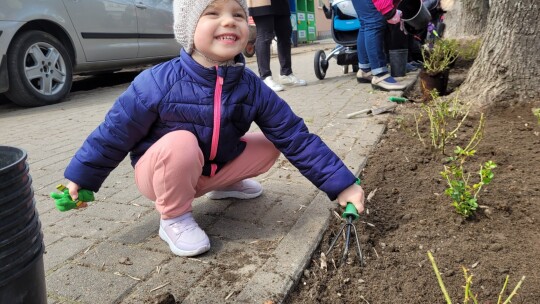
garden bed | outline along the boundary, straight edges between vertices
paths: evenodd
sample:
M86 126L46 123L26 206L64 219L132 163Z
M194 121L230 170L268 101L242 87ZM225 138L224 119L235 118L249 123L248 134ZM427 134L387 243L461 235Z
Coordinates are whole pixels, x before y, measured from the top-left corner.
M416 124L412 114L422 112L418 102L401 105L392 117L386 132L379 144L371 154L361 177L366 194L375 193L366 205L370 214L362 214L356 225L366 262L365 267L360 267L353 248L348 262L340 266L339 259L345 242L340 238L338 245L326 259L327 269L321 268L321 253L326 251L332 238L342 223L337 217L333 218L320 246L293 293L287 298L286 303L446 303L427 255L430 250L434 256L453 303L463 303L465 282L462 267L466 267L473 276L471 289L480 303L496 303L506 277L509 276L507 295L523 276L527 276L511 303L540 303L540 279L537 268L540 246L540 126L530 109L540 104L517 103L512 107L493 107L486 114L484 137L478 146L476 155L468 162L474 165L468 170L476 172L481 163L491 160L497 164L492 182L483 188L479 195L480 208L475 216L467 219L456 213L449 198L444 194L447 184L440 174L447 157L429 148L429 139L424 147L416 134ZM480 114L470 114L446 152L450 155L456 145L465 146L478 124ZM467 71L458 67L449 74L453 88L465 77ZM420 134L429 134L429 120L419 124Z

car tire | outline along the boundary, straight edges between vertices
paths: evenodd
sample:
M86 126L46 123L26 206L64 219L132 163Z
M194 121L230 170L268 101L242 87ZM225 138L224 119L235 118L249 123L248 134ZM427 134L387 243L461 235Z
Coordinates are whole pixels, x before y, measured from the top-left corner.
M69 93L72 83L73 69L71 59L66 49L58 39L48 33L41 31L31 30L18 35L14 38L10 47L7 53L8 62L9 90L6 95L11 101L21 106L31 107L48 105L60 102Z

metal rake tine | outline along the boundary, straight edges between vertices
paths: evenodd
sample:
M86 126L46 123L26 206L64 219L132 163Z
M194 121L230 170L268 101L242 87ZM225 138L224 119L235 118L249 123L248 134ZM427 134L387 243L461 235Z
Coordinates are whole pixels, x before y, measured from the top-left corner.
M360 245L356 228L353 224L353 228L355 236L356 245L357 253L359 257L361 266L364 266L365 264L365 262L362 254Z
M333 248L337 240L341 234L344 229L346 224L343 224L340 228L339 232L336 235L332 241L329 248L326 253L327 256Z
M351 226L355 227L352 225L352 221L349 217L346 224L347 228L345 238L346 236L345 245L345 246L342 257L342 262L345 262L347 258L349 249L350 239Z

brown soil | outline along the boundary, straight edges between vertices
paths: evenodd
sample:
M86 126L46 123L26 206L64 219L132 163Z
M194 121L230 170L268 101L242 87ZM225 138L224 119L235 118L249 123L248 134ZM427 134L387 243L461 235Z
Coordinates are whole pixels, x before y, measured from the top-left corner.
M425 148L419 140L415 130L416 126L412 113L422 113L419 103L409 103L400 107L392 117L383 139L371 154L361 178L366 193L376 192L366 206L369 212L361 215L355 223L366 264L361 268L353 246L346 263L340 264L340 256L343 251L344 239L340 238L327 259L327 270L321 268L321 251L326 252L330 242L342 223L338 218L334 217L311 263L286 303L446 303L427 255L428 250L433 253L444 282L453 303L463 303L465 282L462 267L466 267L473 276L472 290L479 303L496 303L507 275L510 279L504 295L508 295L522 277L527 276L512 303L540 303L540 278L538 274L538 260L540 248L540 125L530 108L538 108L539 104L520 103L508 108L494 107L487 112L484 138L477 148L476 156L469 160L471 173L475 173L482 162L492 160L499 166L494 169L495 178L478 194L481 207L473 218L465 219L456 213L449 199L444 193L446 182L440 175L447 156L431 150L427 138L429 123L425 118L418 127L426 142ZM461 127L457 137L448 145L447 154L451 153L456 145L464 146L478 124L479 115L471 115ZM458 66L450 72L450 90L455 89L464 78L467 66ZM414 91L409 97L415 100ZM476 180L476 173L470 179Z

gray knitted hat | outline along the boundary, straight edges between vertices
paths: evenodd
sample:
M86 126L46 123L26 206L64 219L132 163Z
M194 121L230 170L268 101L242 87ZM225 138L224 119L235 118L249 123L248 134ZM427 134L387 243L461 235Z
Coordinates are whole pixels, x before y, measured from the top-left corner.
M194 45L193 46L195 28L201 15L206 8L216 0L174 0L173 10L174 18L174 32L176 40L181 44L184 49L188 54L192 53ZM248 17L248 8L245 0L236 0L244 10Z

